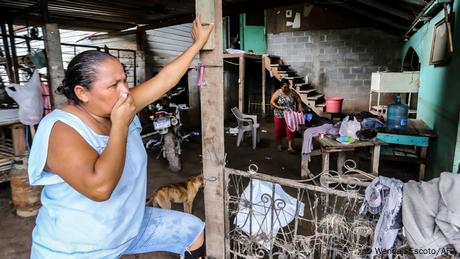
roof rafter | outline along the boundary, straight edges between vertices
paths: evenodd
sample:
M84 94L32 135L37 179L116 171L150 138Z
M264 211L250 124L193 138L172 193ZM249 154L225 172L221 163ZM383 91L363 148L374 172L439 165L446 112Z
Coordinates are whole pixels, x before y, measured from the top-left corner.
M358 2L371 7L382 11L388 14L392 15L397 16L406 20L412 20L416 17L406 12L399 9L397 9L377 1L373 0L355 0Z

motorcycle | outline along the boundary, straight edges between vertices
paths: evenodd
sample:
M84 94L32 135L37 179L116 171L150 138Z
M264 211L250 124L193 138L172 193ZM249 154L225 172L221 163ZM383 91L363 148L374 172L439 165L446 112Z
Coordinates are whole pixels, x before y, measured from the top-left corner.
M180 156L182 151L181 148L181 144L189 138L190 134L183 134L180 112L187 109L186 105L182 104L178 105L171 102L172 97L179 95L186 90L183 88L177 88L174 92L168 93L155 103L149 105L148 109L151 114L149 117L153 124L154 131L143 136L144 139L148 137L153 136L145 144L146 148L160 148L160 152L157 157L158 159L160 155L167 159L169 166L169 170L173 172L179 172L181 168Z

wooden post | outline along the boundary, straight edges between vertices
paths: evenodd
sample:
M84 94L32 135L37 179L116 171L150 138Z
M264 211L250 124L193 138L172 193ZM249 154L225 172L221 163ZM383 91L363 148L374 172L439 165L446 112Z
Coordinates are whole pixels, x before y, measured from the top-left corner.
M14 83L18 84L20 83L19 76L18 60L16 50L16 44L13 26L13 20L11 19L9 19L8 24L8 30L10 41L11 50L11 54L14 76Z
M45 24L43 27L44 43L46 52L47 62L47 67L49 87L50 96L53 108L60 108L66 105L67 100L64 95L56 95L55 90L61 85L64 78L64 73L62 55L60 36L59 29L57 24Z
M262 100L261 105L262 105L261 109L262 113L262 118L265 118L266 116L265 100L266 90L266 74L265 61L264 63L266 55L262 55L261 69L262 71Z
M6 69L8 76L10 82L14 82L15 80L12 67L13 62L10 54L8 37L7 34L6 25L2 22L0 22L0 25L3 43L4 54L6 57L7 65Z
M197 13L212 12L213 21L202 21L205 23L214 22L214 49L211 51L201 51L201 61L205 66L206 71L205 75L207 84L201 87L201 111L202 133L202 145L203 173L206 184L204 190L206 226L206 245L208 258L225 258L225 254L224 199L224 132L223 109L224 105L223 78L223 57L222 34L222 0L196 0L196 9ZM209 6L214 6L214 9L210 9Z
M25 126L22 124L18 123L11 126L12 138L14 155L17 156L23 156L26 150L25 129Z
M239 85L239 110L244 113L244 95L245 77L245 59L242 53L242 56L239 57L239 81L238 79Z

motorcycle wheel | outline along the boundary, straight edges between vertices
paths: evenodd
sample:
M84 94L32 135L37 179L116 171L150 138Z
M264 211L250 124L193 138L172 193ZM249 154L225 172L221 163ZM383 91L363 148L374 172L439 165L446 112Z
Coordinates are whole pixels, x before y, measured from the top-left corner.
M179 156L176 151L175 146L175 136L171 133L167 133L164 137L164 148L166 156L166 158L169 164L169 170L173 172L179 172L181 169L181 165Z

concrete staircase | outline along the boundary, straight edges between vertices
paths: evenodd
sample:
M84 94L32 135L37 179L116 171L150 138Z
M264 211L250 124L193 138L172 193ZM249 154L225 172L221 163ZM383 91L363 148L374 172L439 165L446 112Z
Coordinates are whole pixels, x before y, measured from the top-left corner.
M291 88L299 95L303 103L320 116L330 118L331 116L330 114L325 112L325 98L324 94L310 84L305 82L304 77L298 75L297 72L290 68L290 65L283 64L283 60L279 57L273 56L264 56L264 60L263 60L265 67L269 72L271 77L279 81L283 79L289 80L291 84Z

